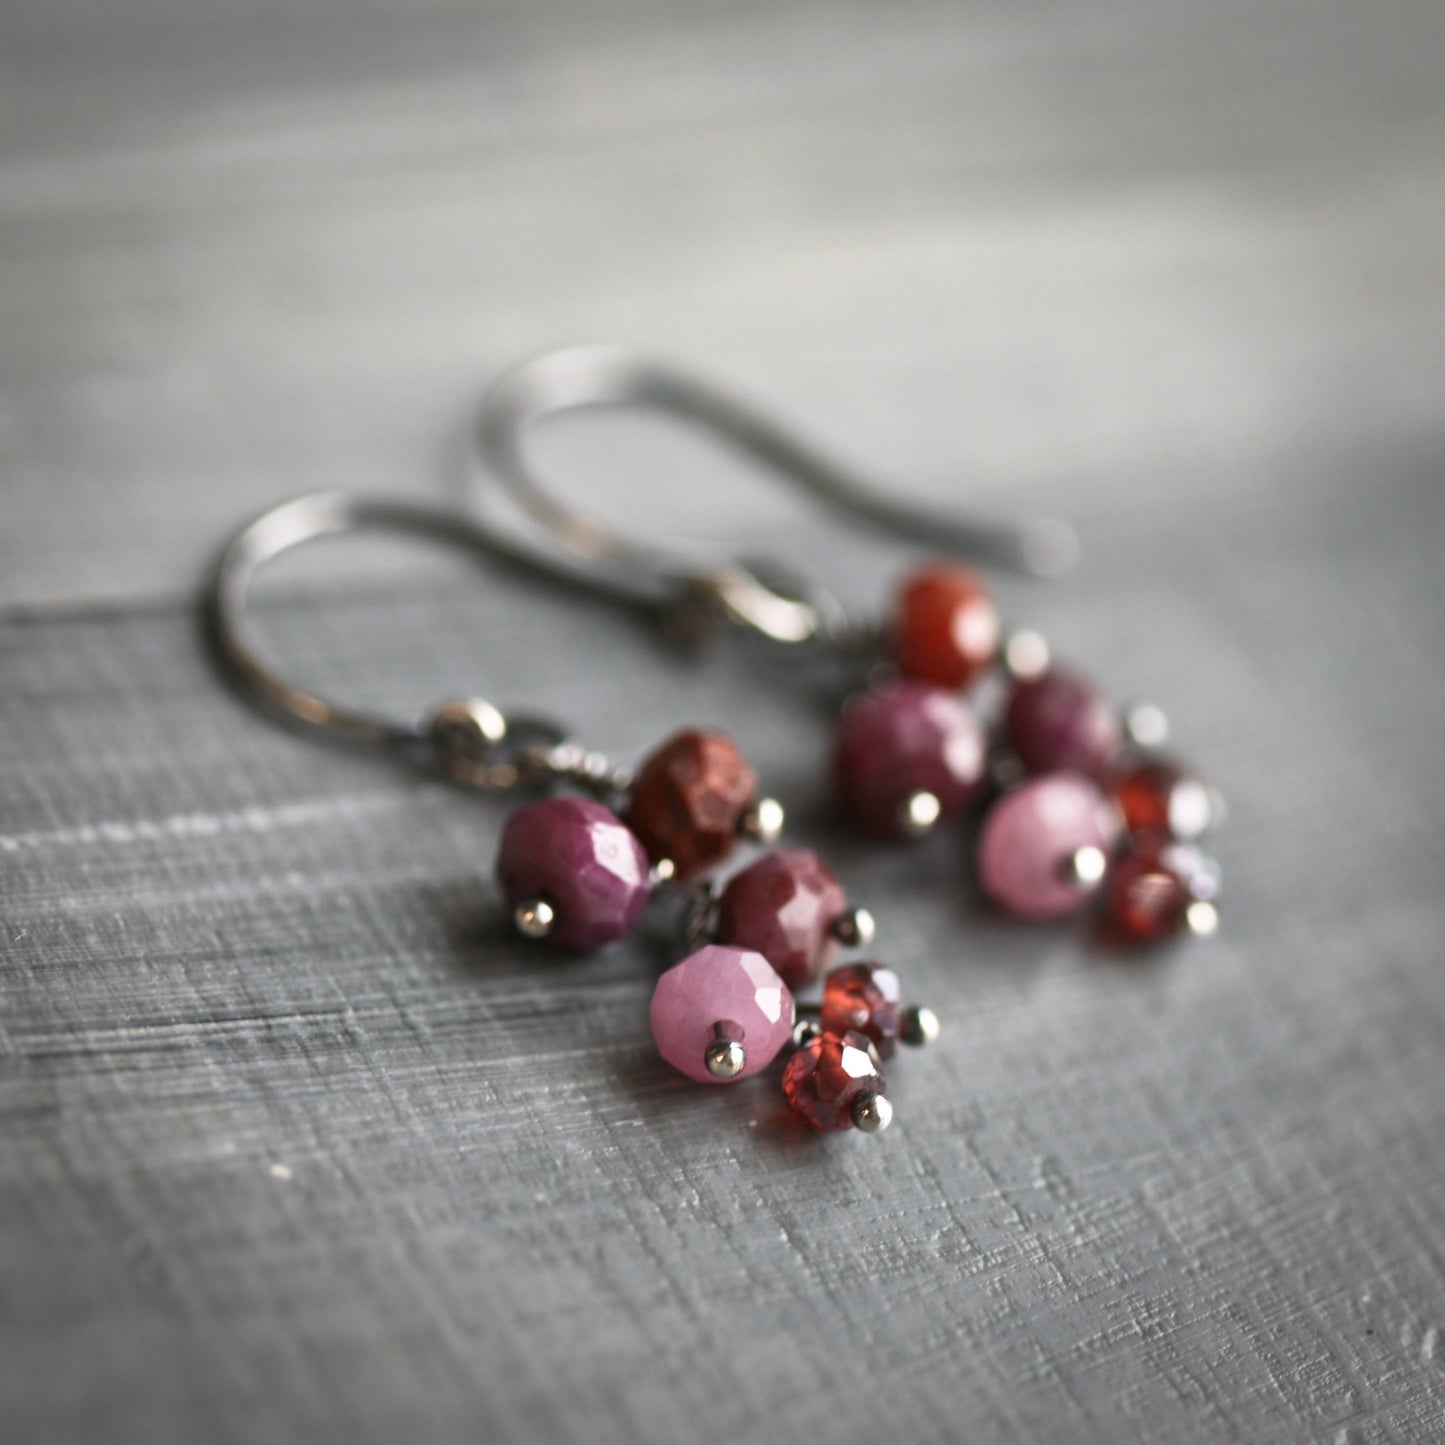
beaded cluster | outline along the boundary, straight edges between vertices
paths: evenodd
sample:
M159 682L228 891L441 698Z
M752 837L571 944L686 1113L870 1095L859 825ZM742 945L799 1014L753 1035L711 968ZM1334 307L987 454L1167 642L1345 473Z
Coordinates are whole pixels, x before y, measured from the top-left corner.
M1222 813L1221 801L1190 770L1155 751L1165 727L1158 709L1136 710L1132 726L1082 675L1051 663L1043 640L1030 632L1006 640L996 605L984 583L966 567L941 562L917 570L902 586L885 639L894 675L843 705L834 754L834 788L841 811L866 832L893 838L922 836L947 820L981 813L975 869L982 892L1007 914L1034 919L1058 918L1099 903L1104 931L1119 942L1159 942L1184 932L1208 934L1217 926L1218 868L1196 845ZM1003 677L1004 703L992 727L981 721L975 699L986 683Z
M616 810L593 798L558 794L513 811L503 829L495 871L515 925L526 935L578 950L601 947L633 933L655 888L686 891L690 952L658 979L649 1011L653 1038L663 1059L688 1077L704 1083L729 1083L761 1073L789 1050L781 1081L784 1098L798 1118L816 1129L880 1131L893 1117L881 1065L900 1041L923 1045L939 1032L932 1010L905 1006L898 974L878 962L852 962L825 972L839 947L870 943L874 924L865 909L850 908L838 878L816 854L804 849L771 848L719 886L698 876L728 860L741 837L770 844L782 826L781 808L758 795L756 775L728 737L690 729L674 736L647 758L631 781L618 776L608 780ZM801 1010L794 996L822 978L821 1001Z

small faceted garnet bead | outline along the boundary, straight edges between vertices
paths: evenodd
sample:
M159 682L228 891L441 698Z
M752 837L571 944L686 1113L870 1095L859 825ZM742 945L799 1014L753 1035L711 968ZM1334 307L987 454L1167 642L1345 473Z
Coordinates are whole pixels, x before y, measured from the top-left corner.
M791 993L764 957L750 950L713 944L704 947L660 975L649 1009L651 1028L659 1052L667 1062L689 1077L702 1082L727 1082L753 1075L767 1067L791 1038L795 1012ZM721 1058L709 1051L721 1045Z
M642 843L651 861L671 860L679 877L686 878L726 858L734 847L741 822L757 798L757 778L731 739L720 733L686 730L677 733L644 761L635 778L625 819Z
M925 831L932 822L961 813L982 795L987 781L985 736L967 702L942 688L905 680L861 695L847 703L840 718L834 762L835 791L842 810L862 828L884 837L907 837ZM928 812L919 815L913 807L916 799L932 799Z
M1087 680L1063 668L1052 668L1038 676L1016 682L1005 711L1004 726L1007 738L1028 772L1039 773L1068 770L1100 778L1113 766L1123 742L1123 728L1118 713Z
M1001 627L998 610L987 587L975 573L957 564L936 563L912 573L898 593L892 640L894 658L901 672L909 678L951 689L967 688L993 665L999 650Z
M869 962L856 962L831 970L825 981L821 1010L821 1026L825 1033L840 1035L855 1032L867 1038L885 1059L893 1054L899 1040L903 1012L901 983L896 971L881 964Z
M647 859L637 838L609 809L590 799L569 796L546 799L517 808L507 820L500 841L495 873L511 910L544 903L552 912L544 931L549 942L578 949L596 948L629 935L636 929L651 889Z
M1107 923L1120 940L1135 943L1163 942L1190 927L1199 932L1211 932L1216 920L1213 901L1218 892L1218 872L1213 862L1193 847L1146 835L1137 838L1127 852L1115 862L1110 874L1106 902Z
M1127 829L1132 833L1148 832L1182 841L1192 841L1202 836L1214 822L1214 801L1205 785L1173 763L1155 760L1127 769L1116 776L1110 786L1110 793L1118 807Z
M852 1032L839 1035L824 1031L799 1047L789 1058L782 1077L782 1088L788 1107L812 1128L826 1131L848 1129L856 1124L855 1110L865 1098L885 1095L885 1082L871 1043L864 1035Z

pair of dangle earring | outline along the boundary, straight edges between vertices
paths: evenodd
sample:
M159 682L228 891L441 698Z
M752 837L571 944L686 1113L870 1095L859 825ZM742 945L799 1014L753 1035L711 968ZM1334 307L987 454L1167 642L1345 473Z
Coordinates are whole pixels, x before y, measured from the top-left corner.
M784 824L781 806L760 794L756 775L731 740L721 733L685 729L650 754L633 775L579 744L549 718L507 715L477 697L444 702L417 721L400 722L342 707L282 679L262 659L247 614L254 578L265 563L305 542L362 531L392 531L457 544L507 564L532 566L529 554L449 513L401 503L322 493L294 498L248 524L225 546L206 597L215 652L235 681L279 713L343 739L373 745L436 771L455 783L489 792L536 791L552 794L517 807L503 826L495 872L513 923L522 935L573 950L601 948L636 931L652 894L669 889L680 903L689 955L661 975L653 995L649 1020L661 1056L691 1079L725 1083L761 1073L788 1049L781 1087L792 1110L814 1128L880 1131L892 1118L881 1065L898 1042L924 1044L937 1035L937 1019L926 1007L905 1008L896 972L878 963L856 961L831 970L824 981L821 1002L800 1021L793 993L815 982L838 947L871 943L875 927L867 910L849 907L840 884L821 859L806 850L774 849L732 876L718 895L699 879L731 857L740 840L772 845Z
M1117 710L1080 674L1051 662L1046 642L1031 630L1006 634L996 603L979 575L954 561L924 565L905 580L884 623L859 625L823 593L772 564L693 566L616 534L560 505L539 481L522 447L526 431L548 415L588 406L642 406L690 420L812 495L870 524L968 556L1044 576L1068 570L1077 548L1070 528L1049 520L1018 528L978 525L893 502L773 419L682 370L613 346L582 346L546 354L506 375L484 400L478 430L479 480L499 483L587 578L658 612L671 629L695 635L711 624L731 625L779 644L808 646L851 664L850 694L842 706L833 753L832 784L839 811L863 831L884 838L920 838L946 820L981 813L975 867L981 889L1006 913L1034 919L1062 917L1099 903L1105 932L1124 944L1154 942L1185 932L1206 935L1217 927L1218 868L1196 846L1222 814L1222 802L1194 774L1158 751L1168 727L1157 707ZM980 721L979 697L1000 703L991 726Z

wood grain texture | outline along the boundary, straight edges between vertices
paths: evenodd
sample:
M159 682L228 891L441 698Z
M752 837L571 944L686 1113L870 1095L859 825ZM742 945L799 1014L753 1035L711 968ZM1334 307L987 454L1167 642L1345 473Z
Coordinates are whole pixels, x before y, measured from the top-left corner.
M0 1405L9 1442L779 1440L842 1430L862 1440L1431 1442L1445 1436L1445 767L1441 767L1445 404L1445 21L1437 5L946 6L306 4L8 2L0 26ZM553 711L623 758L685 721L723 721L881 927L880 947L946 1018L940 1045L893 1070L898 1122L880 1140L801 1138L768 1085L700 1092L654 1060L644 1019L655 940L583 961L542 961L500 931L487 870L504 809L274 727L224 690L199 647L192 591L219 533L268 500L312 484L456 492L458 439L475 390L501 365L553 341L619 334L708 362L920 493L1075 517L1088 543L1079 577L1052 589L1001 582L1005 603L1123 696L1154 696L1230 800L1222 936L1142 966L991 917L970 894L961 839L880 851L838 832L821 800L827 721L808 692L740 646L685 666L630 622L553 595L379 552L276 587L266 622L287 663L355 699L409 709L459 689ZM571 495L706 535L803 554L852 603L874 605L904 554L818 519L679 437L589 420L543 441Z

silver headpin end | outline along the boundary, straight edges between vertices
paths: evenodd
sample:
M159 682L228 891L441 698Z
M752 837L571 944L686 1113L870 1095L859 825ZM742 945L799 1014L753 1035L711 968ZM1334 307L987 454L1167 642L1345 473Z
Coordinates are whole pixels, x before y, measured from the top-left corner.
M1137 702L1127 707L1124 714L1124 726L1127 737L1135 746L1145 750L1158 748L1167 741L1169 733L1168 717L1158 705L1148 702Z
M1006 640L1003 651L1004 666L1011 677L1016 681L1024 681L1040 677L1048 669L1050 662L1050 649L1044 637L1036 631L1029 629L1012 632Z
M1064 879L1082 890L1092 890L1102 882L1108 867L1108 857L1102 849L1093 845L1085 845L1065 859L1062 866Z
M865 1093L858 1098L853 1107L852 1116L855 1126L862 1132L869 1134L877 1134L887 1128L893 1119L893 1108L886 1096L880 1093Z
M706 1047L704 1061L709 1074L720 1080L730 1080L737 1077L746 1066L747 1058L743 1045L733 1032L735 1026L721 1020L714 1025L714 1038Z
M820 1019L812 1014L797 1016L792 1033L792 1043L794 1047L802 1048L821 1035L822 1031Z
M1199 939L1211 936L1217 931L1219 924L1219 915L1215 904L1206 900L1198 900L1189 905L1185 915L1186 926L1191 934Z
M529 939L540 940L548 936L555 922L556 914L551 904L541 898L522 902L513 910L513 922L518 932Z
M833 938L845 947L865 947L872 943L877 933L876 922L870 911L865 908L857 907L848 910L833 921L829 930Z
M906 1009L901 1020L899 1037L904 1044L915 1047L926 1046L936 1042L941 1032L941 1023L935 1012L927 1005L916 1005Z
M773 844L782 836L785 820L784 808L776 799L765 797L759 799L742 817L739 824L739 830L742 835L757 842L767 845Z
M899 806L897 816L900 829L906 837L923 838L933 831L940 819L942 810L939 799L932 792L920 791L907 796Z

